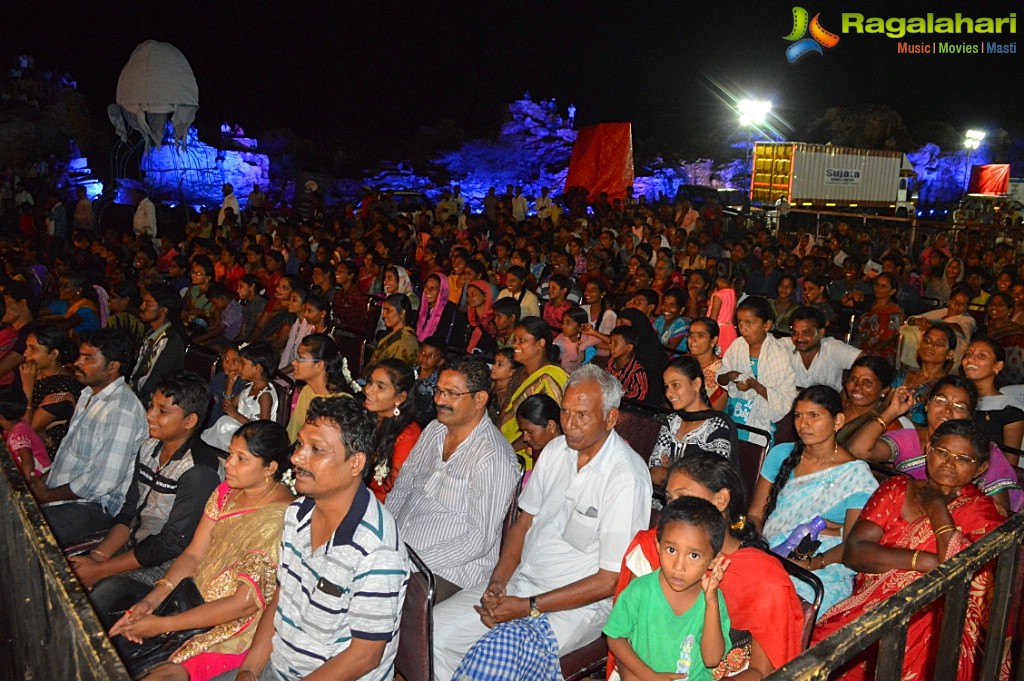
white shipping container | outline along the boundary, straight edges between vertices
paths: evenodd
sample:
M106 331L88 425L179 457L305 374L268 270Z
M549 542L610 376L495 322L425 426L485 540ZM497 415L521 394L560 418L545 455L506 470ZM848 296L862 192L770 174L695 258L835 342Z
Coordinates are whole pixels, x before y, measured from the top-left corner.
M796 205L811 202L816 205L857 206L888 206L897 202L901 167L910 167L909 162L904 166L904 155L899 152L870 151L824 145L796 144L792 164L791 204Z

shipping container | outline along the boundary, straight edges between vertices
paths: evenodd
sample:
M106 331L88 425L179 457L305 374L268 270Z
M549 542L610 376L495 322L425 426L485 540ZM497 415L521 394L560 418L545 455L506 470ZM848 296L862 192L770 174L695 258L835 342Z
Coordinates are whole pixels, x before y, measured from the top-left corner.
M794 142L757 142L754 147L751 202L764 206L773 206L783 199L791 208L866 211L903 216L914 216L912 188L913 168L905 154L893 151L879 151Z

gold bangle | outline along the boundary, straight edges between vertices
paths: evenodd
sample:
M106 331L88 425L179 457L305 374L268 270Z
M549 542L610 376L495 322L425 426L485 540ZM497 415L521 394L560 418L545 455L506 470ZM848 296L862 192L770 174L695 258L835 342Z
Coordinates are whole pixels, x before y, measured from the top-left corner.
M888 429L888 425L884 419L880 416L876 416L873 420L881 426L884 431Z
M912 571L917 571L916 565L918 557L920 553L920 549L918 549L913 552L910 569Z
M953 524L947 524L933 531L933 535L936 537L947 532L951 532L956 530L956 526Z
M164 586L169 590L174 590L174 586L169 580L165 578L161 578L156 581L154 585L160 585Z
M818 554L820 562L819 569L824 569L826 566L825 554L823 552L822 554Z

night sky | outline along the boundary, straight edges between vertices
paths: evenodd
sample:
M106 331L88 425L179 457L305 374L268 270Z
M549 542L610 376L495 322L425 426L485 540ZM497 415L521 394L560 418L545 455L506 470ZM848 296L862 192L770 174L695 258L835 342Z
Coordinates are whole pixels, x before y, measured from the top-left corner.
M940 119L956 126L1022 131L1021 89L1024 78L1022 55L898 55L895 40L883 36L843 35L835 48L791 64L785 59L786 36L792 28L792 2L444 2L126 2L116 3L6 2L0 33L0 55L33 54L40 68L70 69L91 105L99 111L114 98L117 76L135 46L148 38L171 42L188 57L200 85L200 128L213 129L223 120L238 121L251 134L270 127L289 127L311 138L407 139L420 127L450 117L470 133L495 132L506 104L529 90L535 98L555 98L561 108L576 103L578 126L605 121L632 121L635 138L678 139L730 114L719 98L718 83L734 93L772 99L777 113L797 130L828 107L890 104L911 124ZM842 11L885 17L961 11L969 16L1004 16L1021 8L1020 2L847 2L808 0L801 4L828 29L839 32ZM1020 12L1018 34L993 39L1014 42L1024 28L1024 12ZM979 44L983 36L947 38Z

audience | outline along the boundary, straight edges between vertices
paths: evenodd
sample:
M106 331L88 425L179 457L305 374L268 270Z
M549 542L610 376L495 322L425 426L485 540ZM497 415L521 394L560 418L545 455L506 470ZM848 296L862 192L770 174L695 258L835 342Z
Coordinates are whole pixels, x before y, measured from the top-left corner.
M250 421L287 419L289 439L308 449L298 487L316 487L320 442L335 438L351 473L344 511L328 493L300 512L342 518L379 509L371 493L395 513L394 547L408 540L438 575L442 597L539 561L537 553L500 556L501 529L517 478L513 449L529 481L523 499L533 509L533 483L549 485L552 473L541 463L580 436L559 424L585 418L563 403L563 390L580 374L620 385L629 401L672 412L648 458L655 483L665 484L669 469L710 452L729 457L736 450L734 422L770 431L793 411L798 441L771 449L749 515L765 521L772 541L791 529L787 509L815 506L801 497L817 478L852 466L851 453L923 478L924 444L949 417L976 417L992 448L977 484L997 505L1014 510L1024 499L1012 467L1024 430L1015 384L1024 382L1024 272L1009 244L984 252L981 234L970 232L919 251L908 250L905 235L880 224L822 226L827 235L765 230L731 226L712 205L700 211L658 200L599 201L590 216L581 197L530 208L529 191L513 187L480 215L452 200L444 221L400 214L386 194L349 213L301 218L271 200L220 221L203 212L179 242L161 228L162 244L128 233L72 233L73 253L40 250L26 237L38 230L31 205L23 217L29 231L0 236L5 258L0 360L0 428L61 544L69 545L94 532L110 540L74 562L83 585L160 568L147 553L173 500L151 508L138 499L173 499L177 493L160 487L162 456L174 450L167 472L206 447L194 436L209 413L205 438L230 451L231 434ZM378 629L350 616L351 644L343 649L314 633L320 621L305 618L295 630L265 617L257 652L239 678L266 667L286 679L320 665L286 651L298 640L355 670L389 666L397 623L400 592L385 599ZM486 635L464 662L467 675L490 676L486 653L544 633L522 602L488 587L474 625L510 621ZM220 370L195 405L167 382L196 360L188 343L224 352ZM794 559L831 579L849 517L821 508L828 523L820 552ZM566 638L559 616L545 617L556 649L585 644L604 624L604 614ZM768 672L793 655L763 650L757 634L746 652L751 674ZM453 669L470 641L454 630L440 660ZM319 412L310 405L364 390L355 405ZM584 601L564 601L555 588L536 605L569 612ZM286 613L304 609L303 576L289 586ZM348 427L361 432L363 419L373 434L351 457ZM335 329L366 343L358 355L332 337ZM733 626L743 618L730 603L728 567L721 584ZM344 556L339 588L360 578L343 571L357 564ZM599 570L617 571L623 555L606 562L602 545ZM341 350L362 376L366 389L353 382ZM179 678L183 670L169 665L152 678ZM149 630L124 623L125 634L139 639ZM460 357L467 352L493 364L490 369ZM312 419L318 429L308 442L300 435ZM550 523L541 503L537 531ZM152 437L143 444L146 407ZM181 547L192 537L189 529L175 539ZM992 339L973 336L980 322ZM352 536L335 537L338 546L351 546ZM843 499L852 514L861 499ZM74 374L68 367L82 341ZM727 534L724 552L736 552Z

